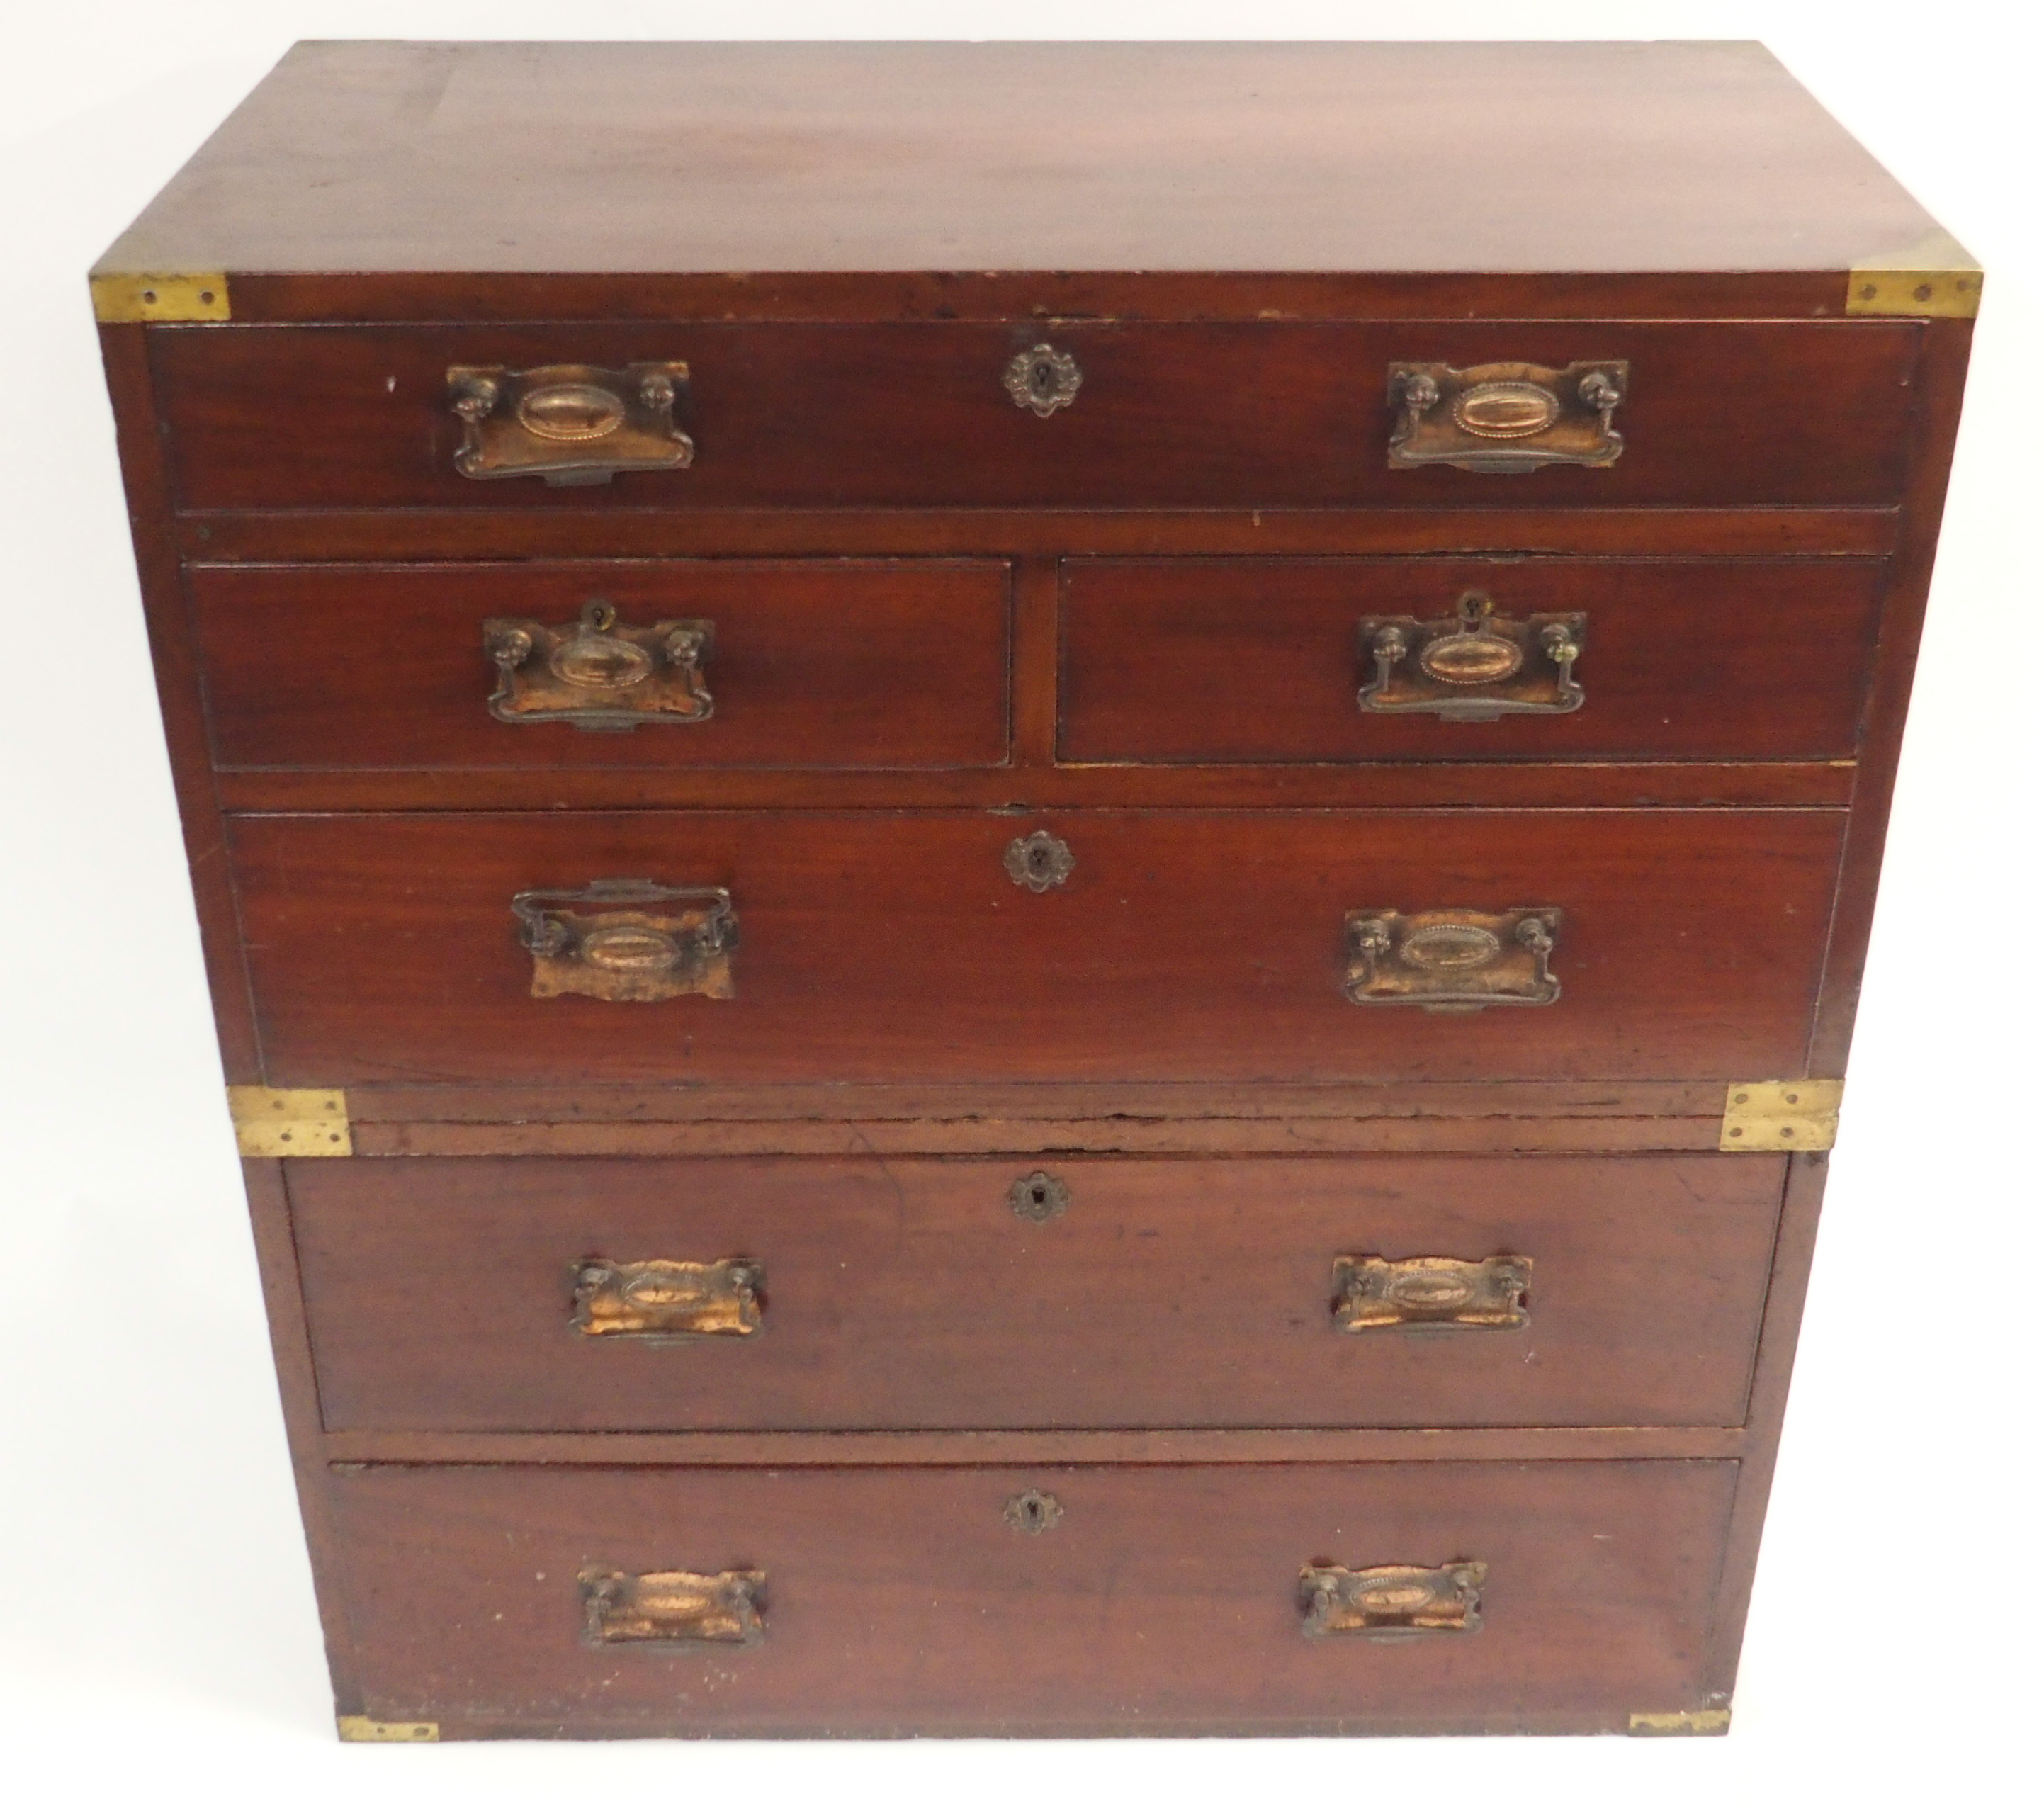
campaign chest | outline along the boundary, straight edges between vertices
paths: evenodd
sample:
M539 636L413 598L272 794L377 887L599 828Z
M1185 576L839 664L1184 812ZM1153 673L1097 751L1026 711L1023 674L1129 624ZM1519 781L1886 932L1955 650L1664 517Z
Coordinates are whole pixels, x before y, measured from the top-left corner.
M1846 1052L1981 277L1961 250L1755 45L323 45L294 49L105 258L92 278L198 909L344 1737L1724 1730Z

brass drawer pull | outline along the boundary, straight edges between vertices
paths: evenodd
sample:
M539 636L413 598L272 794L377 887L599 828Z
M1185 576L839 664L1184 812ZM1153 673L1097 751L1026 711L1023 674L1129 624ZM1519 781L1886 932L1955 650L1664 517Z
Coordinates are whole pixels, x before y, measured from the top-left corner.
M446 373L450 405L463 423L463 441L454 455L455 468L462 476L478 480L535 475L556 486L601 484L619 472L686 468L694 460L694 441L674 425L673 416L678 391L689 382L689 367L682 362L646 362L614 369L567 363L515 371L500 366L451 366Z
M1041 419L1073 404L1084 378L1074 359L1044 343L1015 355L1004 370L1002 383L1017 408L1028 408Z
M511 905L524 946L533 958L532 996L539 998L580 994L606 1001L650 1002L694 994L726 1000L734 994L730 958L738 943L738 924L728 890L711 887L670 887L646 880L613 879L594 882L579 890L530 890L517 893Z
M1303 1633L1310 1639L1355 1635L1371 1642L1401 1641L1432 1635L1473 1633L1482 1628L1481 1591L1489 1570L1483 1562L1458 1561L1436 1568L1389 1566L1354 1570L1330 1564L1310 1564L1303 1570L1298 1586Z
M1443 1257L1424 1257L1392 1261L1374 1256L1341 1256L1333 1262L1333 1320L1337 1328L1349 1333L1402 1329L1450 1330L1519 1329L1531 1322L1526 1301L1531 1279L1531 1261L1521 1257L1501 1255L1473 1262Z
M1350 1001L1359 1005L1412 1005L1435 1013L1463 1013L1494 1005L1546 1005L1559 1000L1562 986L1548 969L1562 916L1558 908L1514 908L1496 913L1460 909L1435 909L1408 915L1383 909L1353 911L1345 917L1350 956L1343 988Z
M671 1570L639 1574L591 1568L578 1575L586 1640L591 1644L637 1643L656 1645L713 1643L757 1647L764 1639L765 1573L757 1570L728 1570L709 1575Z
M750 1337L762 1330L763 1272L758 1262L743 1258L726 1258L708 1263L659 1260L621 1262L598 1258L578 1263L574 1271L574 1328L587 1337L627 1335L644 1340L720 1336Z
M493 617L483 623L484 646L498 674L489 703L491 716L509 724L559 722L590 731L628 731L642 724L693 724L709 720L715 706L701 668L714 641L714 624L705 620L664 620L640 628L620 624L614 606L598 598L586 604L576 624L551 626L533 619Z
M1388 400L1400 413L1389 439L1389 462L1394 469L1441 463L1483 473L1514 473L1555 464L1602 467L1614 463L1625 448L1623 436L1612 427L1612 415L1625 398L1630 366L1624 359L1573 363L1562 369L1520 363L1498 363L1458 369L1438 363L1393 363L1387 372Z
M1366 713L1431 713L1447 721L1489 722L1508 714L1558 714L1574 712L1585 700L1573 671L1584 645L1587 621L1581 613L1534 614L1522 621L1496 614L1490 597L1472 589L1458 600L1454 614L1423 621L1416 617L1366 617L1357 624L1359 647L1375 672L1358 692L1358 706Z

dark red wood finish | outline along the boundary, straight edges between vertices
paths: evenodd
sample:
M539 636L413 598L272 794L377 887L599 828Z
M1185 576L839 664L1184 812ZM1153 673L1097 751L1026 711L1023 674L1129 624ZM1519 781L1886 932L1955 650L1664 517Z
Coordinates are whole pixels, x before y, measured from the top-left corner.
M702 1161L406 1160L297 1162L288 1183L328 1428L474 1431L1735 1424L1742 1420L1783 1182L1781 1161L1688 1158L1047 1161L1072 1195L1063 1216L1039 1224L1010 1208L1009 1186L1039 1168L1019 1161L728 1159ZM743 1255L764 1269L762 1331L659 1346L571 1330L573 1274L586 1258L714 1260ZM1341 1331L1331 1315L1336 1255L1478 1258L1504 1252L1533 1262L1529 1328Z
M1891 503L1900 493L1920 326L1885 320L1806 325L1501 321L1394 324L750 325L441 326L404 329L164 328L152 341L182 507L190 510L450 505L486 511L592 506L589 489L550 490L537 480L470 481L453 468L462 426L447 402L448 367L687 360L691 376L678 418L697 444L688 469L616 476L601 498L617 510L742 505L1216 506ZM1623 456L1608 469L1552 468L1516 476L1387 467L1386 370L1393 361L1536 362L1630 359ZM1001 379L1012 356L1044 338L1077 357L1085 378L1076 402L1046 420L1015 406Z
M1619 1462L1238 1467L576 1471L377 1467L336 1477L332 1493L349 1543L350 1600L367 1711L382 1720L435 1720L442 1736L546 1734L967 1733L1624 1729L1632 1712L1695 1708L1735 1462ZM758 1647L594 1648L583 1643L576 1574L586 1567L629 1572L755 1568L766 1573L765 1639ZM1487 1562L1481 1631L1387 1645L1302 1635L1297 1586L1306 1563L1436 1565L1459 1558ZM1032 1488L1051 1492L1063 1509L1054 1528L1032 1536L1005 1520L1007 1500Z
M1677 1078L1800 1069L1816 988L1843 819L1835 812L1112 812L801 814L799 812L241 818L232 833L269 1083L309 1086L390 1081L691 1083L906 1079ZM740 927L734 997L644 1005L533 997L509 904L515 893L623 876L730 889ZM1345 1001L1347 911L1558 905L1560 1002L1450 1016ZM1078 863L1062 888L1033 895L1003 869L1009 844L1040 827L1066 839Z
M1060 755L1080 762L1195 763L1850 758L1857 748L1879 615L1883 567L1860 561L1595 561L1552 558L1510 559L1069 561L1065 567L1060 674ZM1356 627L1362 617L1452 617L1458 597L1473 588L1489 596L1499 616L1581 612L1586 647L1574 671L1587 699L1576 712L1473 723L1368 712L1358 705L1358 686L1375 672Z
M999 766L1009 755L1009 573L1003 564L935 560L774 562L709 560L198 570L190 578L208 674L215 759L225 767L399 770L675 768L871 769ZM671 617L712 621L716 640L703 671L715 707L708 721L592 733L561 724L507 724L492 717L486 702L498 674L483 648L482 622L493 616L571 624L591 599L608 600L632 626Z

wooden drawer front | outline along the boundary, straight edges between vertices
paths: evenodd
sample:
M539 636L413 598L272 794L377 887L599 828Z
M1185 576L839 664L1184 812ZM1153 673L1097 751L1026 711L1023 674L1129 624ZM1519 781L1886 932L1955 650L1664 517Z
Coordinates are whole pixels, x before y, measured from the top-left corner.
M1830 811L1066 812L1044 817L961 813L727 813L239 817L231 828L251 974L270 1084L970 1079L1715 1078L1801 1070L1844 817ZM624 876L729 889L739 943L728 959L732 994L628 1003L576 995L535 997L536 961L520 943L513 897ZM1553 965L1560 1001L1454 1015L1347 1001L1350 912L1552 905L1563 912ZM1062 886L1035 894L1004 869L1017 840L1046 828L1067 843L1076 866Z
M325 1423L329 1428L479 1431L1721 1424L1742 1422L1784 1176L1780 1160L1706 1155L1600 1159L1423 1158L1049 1161L1047 1177L1070 1196L1047 1221L1017 1212L1009 1194L1039 1169L1004 1161L404 1159L296 1162L289 1184ZM749 1261L763 1274L755 1333L592 1333L574 1328L577 1273L592 1256L617 1262ZM1343 1330L1335 1315L1342 1257L1481 1261L1504 1252L1531 1263L1523 1328L1424 1321Z
M1883 566L1877 561L1412 560L1075 560L1066 565L1062 604L1060 754L1082 762L1231 763L1474 759L1816 759L1854 754L1878 624ZM1581 617L1572 677L1583 699L1569 709L1561 668L1533 640L1507 697L1524 688L1543 711L1467 720L1410 709L1414 701L1478 709L1500 686L1414 684L1408 650L1388 709L1358 701L1378 672L1359 621L1458 622L1458 601L1473 590L1488 598L1504 631L1481 624L1473 632L1504 644L1535 616Z
M363 1709L378 1720L437 1722L443 1735L791 1731L852 1732L1624 1729L1632 1712L1692 1709L1736 1464L1727 1461L1123 1468L660 1470L371 1466L333 1479ZM1301 1577L1308 1565L1435 1566L1481 1562L1480 1630L1427 1631L1396 1642L1302 1634ZM758 1574L756 1640L604 1642L587 1633L582 1576ZM1011 1501L1047 1494L1049 1527L1030 1534L1010 1521Z
M1920 327L1908 322L1676 324L1591 321L1379 324L753 325L158 329L151 339L182 503L189 510L436 505L467 508L900 505L1209 506L1891 502L1898 494ZM552 488L531 477L474 481L455 470L463 425L450 409L447 373L453 367L626 366L669 359L689 367L674 417L695 447L687 469L624 472L601 487ZM1562 368L1577 361L1624 360L1631 373L1616 419L1625 449L1608 467L1546 467L1523 477L1438 466L1392 470L1387 375L1393 363L1437 362L1464 368L1509 359ZM1014 402L1002 380L1011 359L1042 340L1073 356L1082 375L1076 398L1047 418Z
M1004 564L943 561L819 562L683 561L425 567L203 567L191 573L218 763L231 768L671 767L895 768L999 765L1008 754L1009 574ZM707 623L712 637L699 669L711 708L697 720L647 720L628 732L587 732L561 720L495 719L489 701L500 675L485 647L485 623L494 618L572 629L593 602L614 607L620 627L644 628L673 619ZM627 705L655 679L622 690L564 692L569 700Z

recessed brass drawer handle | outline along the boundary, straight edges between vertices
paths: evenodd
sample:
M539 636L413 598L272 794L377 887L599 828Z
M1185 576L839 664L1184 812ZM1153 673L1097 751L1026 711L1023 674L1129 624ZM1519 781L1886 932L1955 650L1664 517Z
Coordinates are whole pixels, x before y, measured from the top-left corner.
M756 1646L763 1641L766 1574L759 1570L727 1570L710 1575L672 1570L637 1574L591 1567L578 1576L583 1609L585 1640L592 1644L638 1643L656 1646L709 1643Z
M574 1328L586 1337L629 1336L643 1340L724 1336L751 1337L762 1329L763 1272L757 1261L730 1258L708 1263L659 1260L622 1262L598 1258L578 1263L574 1270Z
M1308 1564L1301 1573L1298 1587L1303 1634L1313 1639L1354 1635L1370 1642L1401 1641L1434 1635L1473 1633L1482 1628L1481 1589L1489 1570L1483 1562L1458 1561L1436 1568L1389 1566L1354 1570L1330 1564Z
M1481 1330L1523 1328L1531 1322L1527 1301L1533 1262L1522 1257L1502 1255L1473 1262L1444 1257L1423 1257L1393 1261L1374 1256L1338 1256L1333 1262L1333 1321L1339 1330L1356 1334L1382 1330Z
M1521 621L1497 614L1489 596L1473 589L1458 598L1453 615L1424 620L1415 617L1366 617L1358 623L1358 647L1375 672L1358 692L1358 706L1366 713L1430 713L1447 721L1489 722L1508 714L1561 714L1581 708L1585 694L1573 675L1586 633L1586 617L1581 613L1534 614Z
M535 475L556 486L602 484L620 472L686 468L694 459L694 444L673 421L678 394L690 379L686 362L637 362L618 369L566 363L515 371L500 366L451 366L446 373L450 405L463 424L463 441L454 455L455 468L463 476L478 480Z
M715 706L701 668L714 641L714 624L706 620L663 620L642 628L622 625L613 605L599 599L587 602L575 624L553 626L528 618L492 617L482 623L485 647L498 671L497 686L488 701L492 717L507 724L562 723L589 731L628 731L642 724L694 724L709 720Z
M594 882L579 890L528 890L511 901L523 945L533 959L532 995L539 998L580 994L606 1001L651 1002L692 994L728 1000L734 994L731 959L738 943L738 925L729 891L715 887L672 887L641 879L609 879Z
M1546 1005L1559 1000L1562 986L1548 969L1562 917L1558 908L1513 908L1496 913L1462 909L1435 909L1408 915L1389 909L1353 910L1346 917L1349 960L1342 989L1350 1001L1358 1005L1411 1005L1435 1013L1463 1013L1494 1005Z
M1560 369L1523 363L1497 363L1458 369L1439 363L1395 363L1387 371L1388 399L1400 414L1389 437L1389 462L1394 469L1443 463L1477 473L1514 473L1555 464L1602 467L1615 463L1625 448L1623 436L1612 428L1612 413L1625 398L1630 366L1624 359L1574 363Z

